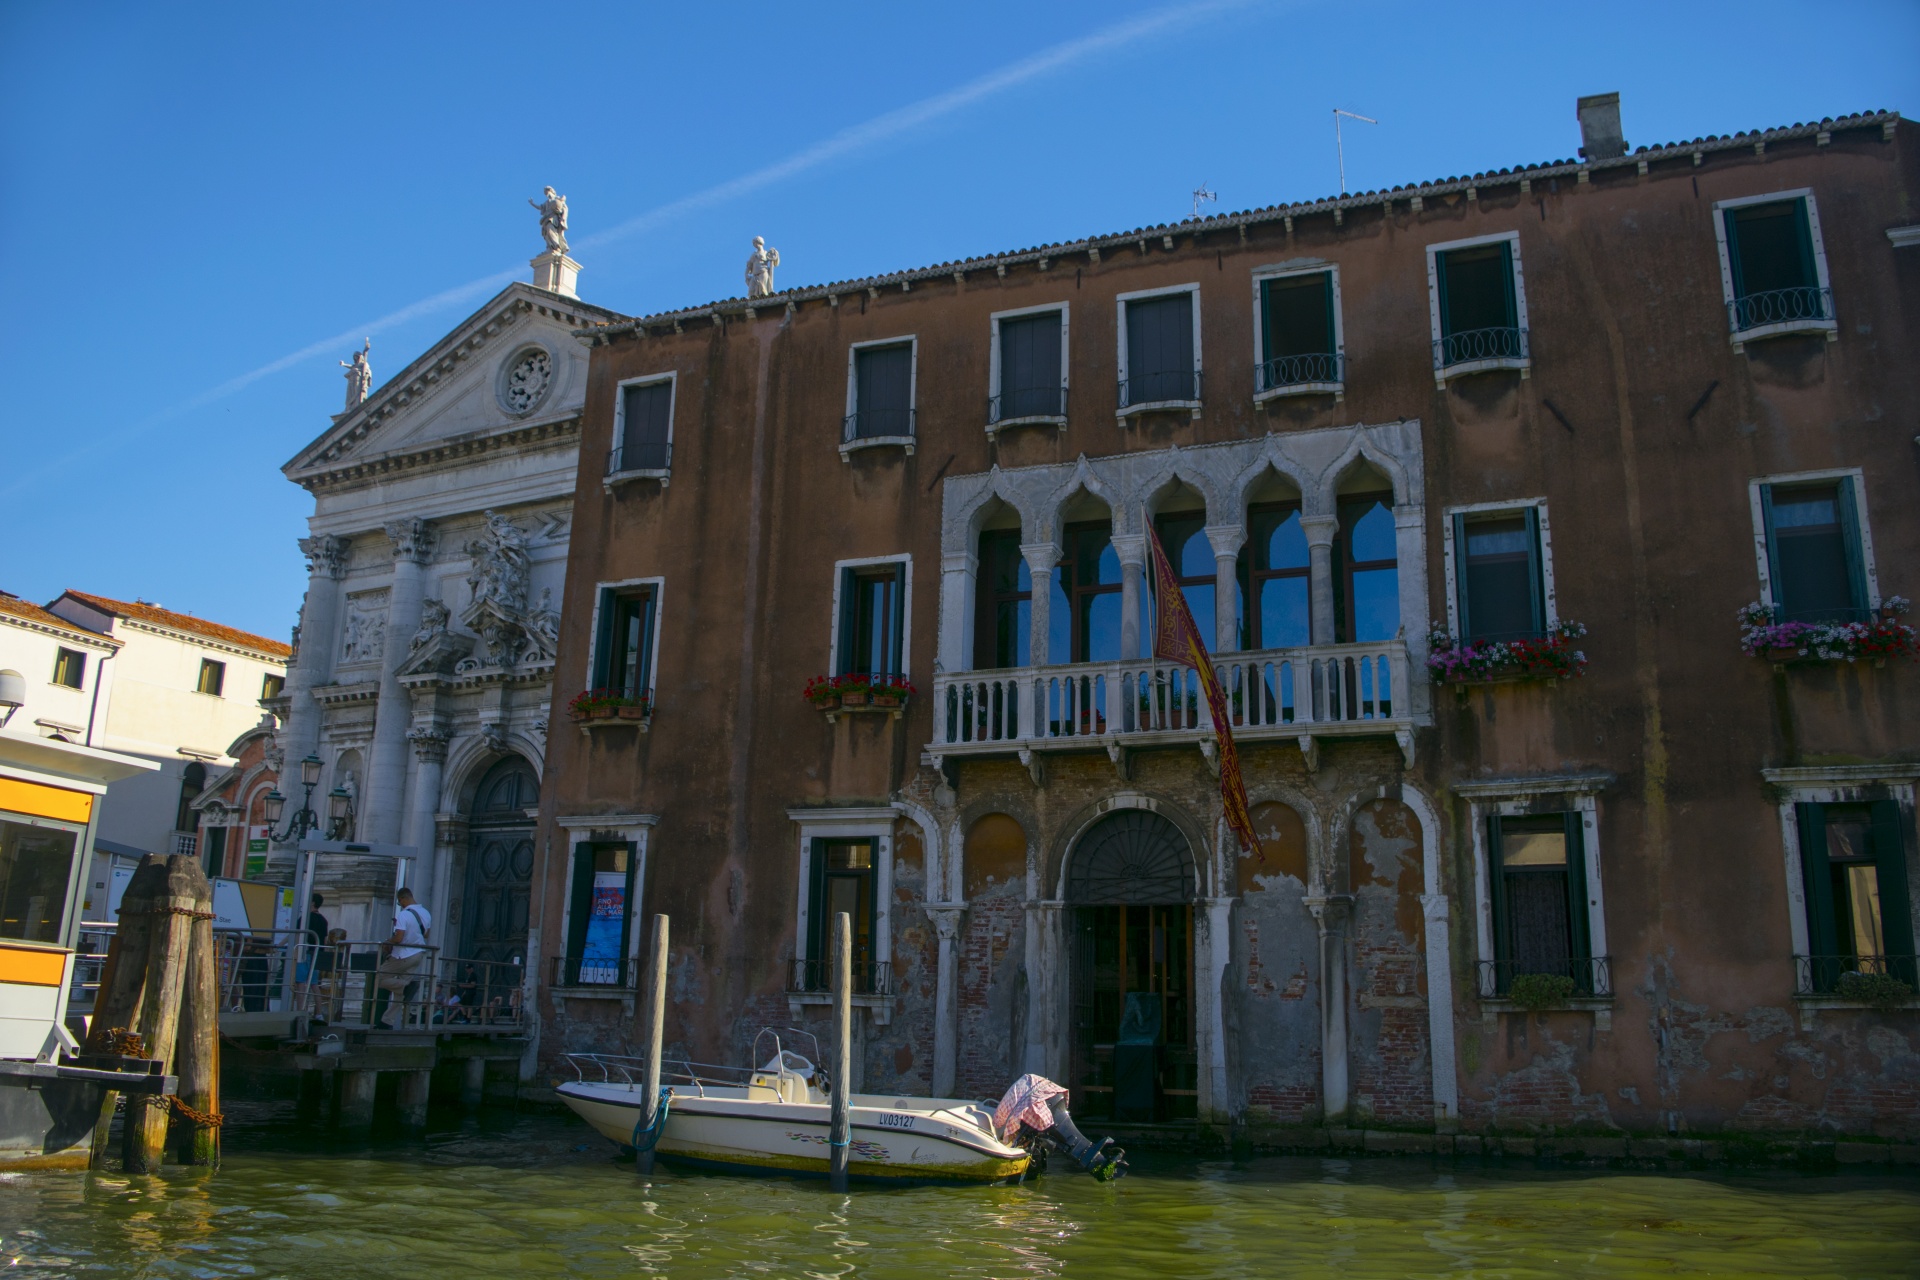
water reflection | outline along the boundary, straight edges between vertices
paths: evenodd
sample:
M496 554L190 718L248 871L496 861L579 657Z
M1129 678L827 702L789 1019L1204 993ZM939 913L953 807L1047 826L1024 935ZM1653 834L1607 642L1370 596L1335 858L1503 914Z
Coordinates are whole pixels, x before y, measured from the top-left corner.
M1141 1155L1133 1177L1112 1185L1060 1174L1020 1188L871 1190L838 1197L821 1185L666 1172L644 1180L571 1118L541 1116L444 1128L425 1140L348 1147L291 1129L276 1115L227 1127L228 1166L215 1178L176 1170L158 1178L40 1174L0 1176L0 1264L79 1275L142 1277L317 1276L332 1280L490 1276L855 1277L1236 1277L1292 1274L1399 1277L1444 1272L1522 1277L1661 1274L1774 1276L1910 1274L1920 1250L1920 1181L1912 1178L1558 1173L1410 1160L1184 1160Z

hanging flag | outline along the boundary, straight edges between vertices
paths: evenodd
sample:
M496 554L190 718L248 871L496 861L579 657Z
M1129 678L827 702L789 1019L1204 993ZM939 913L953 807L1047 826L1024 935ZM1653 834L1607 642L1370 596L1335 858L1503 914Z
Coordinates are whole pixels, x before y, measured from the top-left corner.
M1227 821L1246 852L1259 854L1259 845L1251 821L1246 794L1231 730L1228 704L1202 638L1194 622L1176 576L1155 531L1149 523L1148 532L1152 553L1156 602L1153 647L1154 657L1195 669L1207 700L1216 736L1220 789Z

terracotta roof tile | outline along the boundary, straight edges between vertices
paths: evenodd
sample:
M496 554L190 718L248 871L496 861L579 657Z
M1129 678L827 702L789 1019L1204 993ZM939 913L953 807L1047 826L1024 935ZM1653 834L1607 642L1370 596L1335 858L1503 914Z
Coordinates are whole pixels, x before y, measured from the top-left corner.
M182 614L143 602L126 602L69 589L65 594L115 616L200 635L229 644L254 650L285 659L291 656L292 650L288 644L186 614Z
M0 613L9 614L40 625L51 627L76 636L110 644L118 644L112 638L100 635L79 626L13 594L0 591Z

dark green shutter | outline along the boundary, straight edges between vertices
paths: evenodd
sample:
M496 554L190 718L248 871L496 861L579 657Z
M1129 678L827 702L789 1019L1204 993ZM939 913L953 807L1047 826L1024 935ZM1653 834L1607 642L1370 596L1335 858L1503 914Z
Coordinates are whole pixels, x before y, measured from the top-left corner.
M1535 633L1544 634L1547 626L1544 604L1544 561L1541 548L1538 507L1529 506L1524 509L1529 560L1529 586L1532 626Z
M1567 867L1566 876L1570 949L1574 964L1573 971L1579 990L1584 994L1591 994L1591 968L1579 963L1591 957L1590 921L1584 850L1584 814L1577 810L1564 814Z
M1870 813L1871 834L1877 874L1885 952L1888 958L1888 972L1911 985L1916 985L1911 901L1906 873L1906 852L1899 806L1893 799L1873 802Z
M825 840L817 838L810 840L811 861L808 890L809 900L807 949L804 959L819 961L829 958L824 954L823 941L830 937L828 924L824 919L826 903L825 885L826 877L826 865Z
M1458 640L1464 644L1473 633L1470 613L1468 583L1468 549L1465 514L1456 512L1452 515L1456 588L1459 622Z
M1773 506L1772 486L1764 484L1759 488L1771 596L1774 620L1779 622L1784 616L1785 602L1784 585L1781 574Z
M1519 324L1513 265L1513 241L1501 241L1500 245L1503 270L1502 279L1505 294L1507 325L1516 328Z
M858 614L858 594L860 585L858 576L853 569L843 569L841 573L839 635L838 651L835 656L835 675L853 672L857 648L856 633Z
M1840 478L1836 486L1836 505L1846 557L1852 601L1850 606L1857 610L1865 610L1869 603L1854 477L1849 476Z
M1839 954L1839 942L1836 936L1830 865L1827 854L1824 805L1819 803L1801 803L1796 805L1806 896L1808 946L1810 956L1831 957ZM1816 989L1828 989L1834 975L1821 973L1821 964L1815 964L1814 973Z
M599 594L599 614L592 669L588 674L588 688L601 688L609 685L611 653L617 613L619 608L617 596L611 589L602 589Z
M1336 284L1335 277L1331 271L1324 276L1325 283L1323 298L1325 320L1326 346L1329 353L1338 354L1339 342L1335 324L1335 308L1334 297ZM1336 379L1342 379L1345 371L1336 367L1333 372Z
M594 846L588 842L574 845L565 971L561 981L561 985L574 985L578 980L578 970L584 947L593 899L594 865Z
M889 652L885 656L885 669L889 674L905 675L904 662L903 636L905 621L905 594L907 564L898 561L892 569L892 586L890 606L891 614L889 629Z
M1807 201L1804 197L1793 202L1797 208L1796 229L1796 243L1799 249L1801 276L1808 288L1818 288L1819 282L1811 235L1810 212Z
M1442 339L1451 336L1452 330L1447 279L1447 254L1443 252L1434 254L1437 303L1440 321L1440 335Z
M1261 282L1261 304L1260 311L1261 333L1261 358L1263 362L1274 358L1272 334L1271 314L1273 303L1273 280L1266 280Z
M1504 964L1510 957L1506 896L1502 858L1502 827L1500 815L1488 816L1487 825L1489 890L1493 917L1494 955L1497 964ZM1504 993L1508 977L1502 972L1497 972L1497 991Z
M1737 222L1732 208L1724 208L1718 211L1724 233L1733 296L1736 300L1745 296L1745 290L1737 237Z

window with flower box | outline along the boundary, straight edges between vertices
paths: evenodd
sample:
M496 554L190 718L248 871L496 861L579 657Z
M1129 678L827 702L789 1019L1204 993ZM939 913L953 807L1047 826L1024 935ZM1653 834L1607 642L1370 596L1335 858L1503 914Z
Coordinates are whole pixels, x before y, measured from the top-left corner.
M1909 605L1901 596L1879 596L1862 475L1858 470L1771 477L1750 482L1761 597L1739 610L1742 647L1750 654L1778 661L1826 662L1920 656L1920 645L1911 626L1902 619Z
M849 675L880 676L905 676L905 644L908 562L899 558L884 561L843 564L839 568L837 625L835 631L833 673L837 676Z
M652 670L656 647L656 620L659 586L658 582L601 587L598 605L591 687L621 699L649 702L652 688Z

